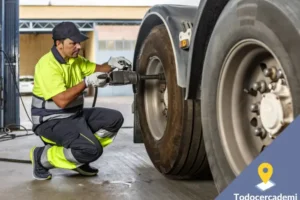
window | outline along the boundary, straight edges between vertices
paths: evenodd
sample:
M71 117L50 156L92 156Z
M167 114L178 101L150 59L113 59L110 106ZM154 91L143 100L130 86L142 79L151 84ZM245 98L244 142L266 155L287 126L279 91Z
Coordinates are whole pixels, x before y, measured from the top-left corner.
M98 43L98 48L100 51L107 50L114 51L112 50L123 51L127 51L134 50L135 48L136 41L134 40L99 40Z
M117 40L116 42L115 40L116 50L123 50L123 40Z
M132 49L131 46L131 42L127 40L125 40L124 43L124 50L131 50Z
M136 41L134 40L135 41L131 41L132 47L132 49L135 49Z
M115 41L111 40L110 40L106 42L106 50L115 50Z
M105 50L106 48L106 41L99 41L99 49L101 50Z

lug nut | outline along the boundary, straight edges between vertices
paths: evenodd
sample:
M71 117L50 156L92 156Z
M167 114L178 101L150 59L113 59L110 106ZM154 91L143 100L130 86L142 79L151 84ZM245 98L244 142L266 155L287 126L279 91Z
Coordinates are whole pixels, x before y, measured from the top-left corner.
M265 81L261 81L260 83L260 87L259 91L262 93L266 91L267 87L267 85Z
M264 75L267 77L271 78L273 80L277 80L277 71L276 67L271 67L273 68L268 68L264 70Z
M262 93L266 91L267 89L267 85L265 81L261 81L259 82L255 82L252 87L253 87L253 90L258 91Z
M258 112L259 110L259 105L257 104L252 104L250 108L251 112Z
M270 68L268 68L264 70L264 75L267 77L271 77L272 73L272 69Z
M283 78L283 74L282 70L278 70L277 73L277 79Z
M255 129L255 135L258 136L262 136L264 132L262 128L259 127Z
M257 91L257 90L261 89L259 88L261 87L259 82L255 82L257 83L254 83L252 87L253 87L253 90Z

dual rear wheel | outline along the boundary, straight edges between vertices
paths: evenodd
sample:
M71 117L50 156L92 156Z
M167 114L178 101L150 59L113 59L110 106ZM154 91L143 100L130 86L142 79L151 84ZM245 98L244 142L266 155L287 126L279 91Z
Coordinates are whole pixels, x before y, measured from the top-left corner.
M298 20L300 16L300 2L296 0L283 1L279 0L270 1L266 0L249 1L245 0L231 0L226 6L218 20L210 39L207 49L201 80L201 106L202 110L201 115L206 152L216 187L220 193L266 148L275 140L300 112L300 95L299 91L300 85L300 72L299 68L300 60L298 54L300 46L300 36L299 32L300 24Z
M203 70L199 77L201 81L201 100L184 100L185 90L177 86L175 63L172 46L165 25L156 26L144 41L137 62L137 71L141 74L152 74L163 73L166 81L152 80L141 82L137 85L136 100L140 126L146 149L155 167L164 175L175 178L203 178L212 175L219 193L228 186L261 152L266 147L291 123L300 110L300 76L300 58L298 54L300 46L299 30L300 6L300 2L296 0L290 0L286 2L279 0L270 1L264 0L251 1L245 0L233 0L228 3L221 15L215 27L208 44Z

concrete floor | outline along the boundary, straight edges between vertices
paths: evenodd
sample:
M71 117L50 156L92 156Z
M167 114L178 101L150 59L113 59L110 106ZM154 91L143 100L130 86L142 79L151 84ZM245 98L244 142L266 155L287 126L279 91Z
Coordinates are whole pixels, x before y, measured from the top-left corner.
M53 177L50 181L37 181L32 178L32 169L31 164L23 163L0 162L0 175L1 179L0 186L0 200L7 200L21 199L26 200L38 200L42 199L57 200L118 200L162 200L166 199L179 200L194 200L213 200L217 195L217 191L212 181L179 181L167 179L158 172L153 166L145 150L143 144L133 144L133 139L132 128L122 128L114 142L114 143L104 149L104 154L95 162L91 164L99 169L99 174L94 177L83 177L72 171L68 170L55 169L51 170ZM34 134L30 136L20 137L10 140L0 142L0 157L7 158L23 159L28 160L30 148L36 145L41 147L42 143ZM111 107L120 108L127 118L128 126L132 121L128 106L131 104L130 98L114 98L118 102L110 105ZM112 103L113 99L101 99L102 105L106 105L105 102ZM20 136L25 133L15 133Z

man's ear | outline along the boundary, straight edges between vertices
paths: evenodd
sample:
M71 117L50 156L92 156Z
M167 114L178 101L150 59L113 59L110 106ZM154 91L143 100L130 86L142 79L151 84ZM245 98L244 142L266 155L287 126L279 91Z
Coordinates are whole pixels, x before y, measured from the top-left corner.
M64 40L57 40L56 42L56 46L61 49L63 48L63 44Z

